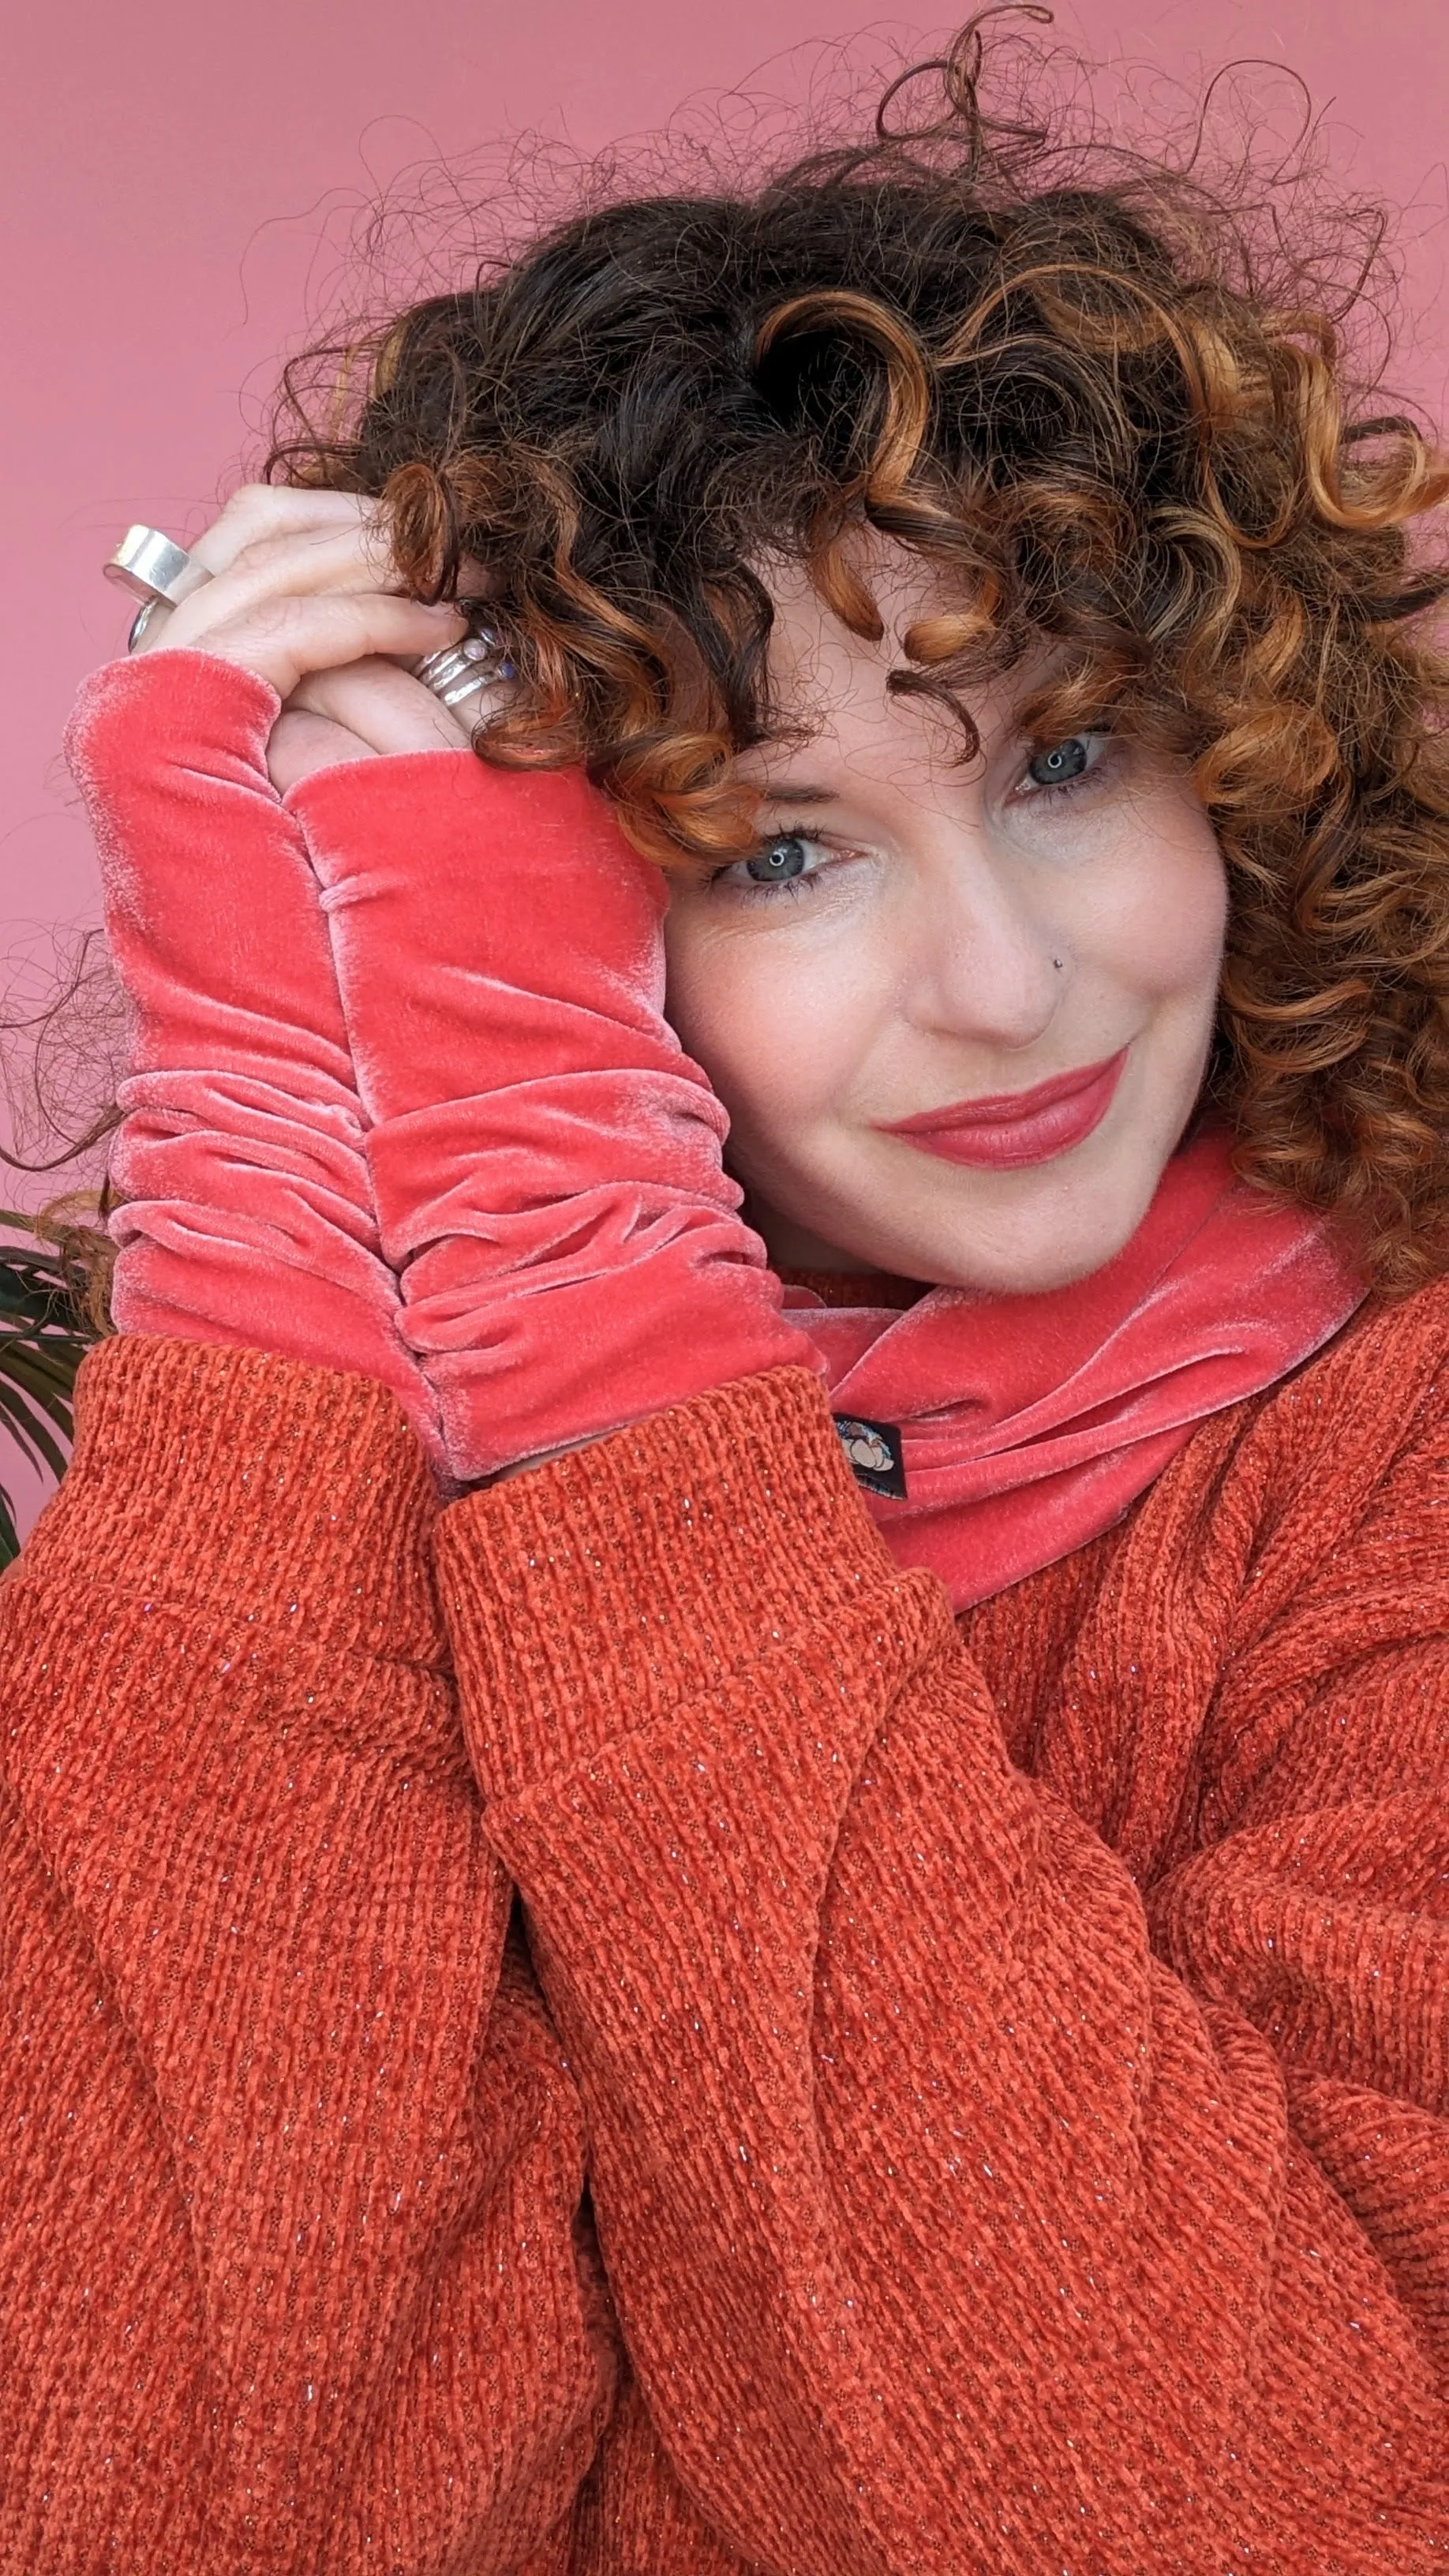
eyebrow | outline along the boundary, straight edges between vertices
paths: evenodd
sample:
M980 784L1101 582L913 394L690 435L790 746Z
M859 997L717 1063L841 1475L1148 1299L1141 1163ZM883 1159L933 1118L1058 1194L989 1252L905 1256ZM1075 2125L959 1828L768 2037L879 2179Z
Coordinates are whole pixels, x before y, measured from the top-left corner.
M757 780L746 782L755 786L764 801L800 805L821 805L835 801L835 791L803 780L797 781L787 777L764 781Z

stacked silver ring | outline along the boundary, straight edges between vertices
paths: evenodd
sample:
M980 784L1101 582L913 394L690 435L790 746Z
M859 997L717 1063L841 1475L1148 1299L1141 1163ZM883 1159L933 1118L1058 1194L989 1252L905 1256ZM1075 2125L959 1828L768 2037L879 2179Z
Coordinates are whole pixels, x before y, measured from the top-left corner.
M484 628L463 638L459 643L409 663L409 667L451 711L496 680L513 678L516 666L503 654L498 637Z

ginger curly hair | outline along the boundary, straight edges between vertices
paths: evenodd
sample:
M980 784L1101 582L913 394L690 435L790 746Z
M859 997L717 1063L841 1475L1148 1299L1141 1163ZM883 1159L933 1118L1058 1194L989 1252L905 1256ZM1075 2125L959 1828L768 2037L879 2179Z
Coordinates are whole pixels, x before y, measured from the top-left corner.
M1222 842L1231 896L1212 1091L1235 1125L1242 1175L1342 1224L1375 1287L1402 1294L1449 1265L1449 780L1442 723L1449 676L1430 629L1449 580L1429 550L1449 468L1408 418L1374 410L1346 355L1355 296L1325 297L1321 261L1289 258L1259 196L1211 190L1182 162L1114 152L983 105L983 18L948 53L890 85L869 135L815 152L752 186L637 195L576 212L455 293L420 300L368 343L316 353L288 374L270 474L381 497L404 571L421 596L455 595L475 563L521 674L517 700L476 746L494 763L586 766L639 847L668 867L716 863L751 846L751 803L731 777L735 754L786 726L770 695L768 565L802 563L835 616L872 639L883 631L867 577L869 531L913 550L939 574L940 608L912 629L890 687L943 701L975 749L965 692L1047 640L1057 675L1024 712L1036 741L1104 724L1186 764ZM930 112L905 121L925 82Z

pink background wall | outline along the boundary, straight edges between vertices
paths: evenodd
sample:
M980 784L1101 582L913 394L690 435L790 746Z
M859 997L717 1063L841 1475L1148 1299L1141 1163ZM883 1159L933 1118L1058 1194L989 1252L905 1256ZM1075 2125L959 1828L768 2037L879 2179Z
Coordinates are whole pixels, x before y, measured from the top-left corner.
M421 163L464 154L500 133L532 128L585 150L659 126L687 97L744 84L776 101L792 100L821 68L817 41L862 37L867 54L943 25L924 5L884 20L855 0L391 0L82 0L80 9L12 7L0 57L0 184L7 216L0 290L8 569L0 723L0 907L9 977L43 975L54 928L95 918L95 880L87 839L56 752L67 706L81 673L121 648L126 611L96 567L134 517L193 535L237 470L282 355L336 286L338 250L359 207ZM1237 54L1297 65L1330 112L1337 165L1409 209L1408 341L1399 379L1437 408L1444 383L1445 122L1449 101L1449 9L1430 0L1079 0L1059 10L1058 30L1094 52L1187 79Z

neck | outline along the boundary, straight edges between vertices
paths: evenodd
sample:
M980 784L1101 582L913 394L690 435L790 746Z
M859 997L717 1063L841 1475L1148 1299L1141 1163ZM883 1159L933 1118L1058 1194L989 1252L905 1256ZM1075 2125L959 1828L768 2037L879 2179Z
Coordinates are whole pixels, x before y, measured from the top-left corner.
M827 1242L770 1206L754 1190L747 1190L742 1214L746 1223L763 1239L775 1270L805 1271L866 1276L876 1272L876 1265Z

